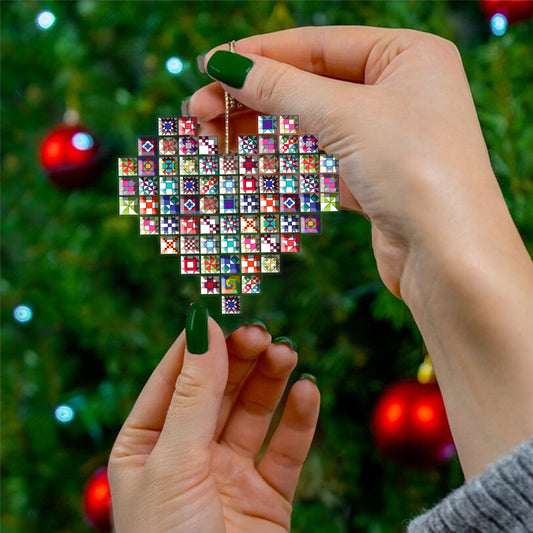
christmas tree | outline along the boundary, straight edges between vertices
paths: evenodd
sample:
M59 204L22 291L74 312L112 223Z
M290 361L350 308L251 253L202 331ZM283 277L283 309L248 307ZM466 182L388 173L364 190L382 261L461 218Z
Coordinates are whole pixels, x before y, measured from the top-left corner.
M478 2L352 2L330 1L261 2L121 2L82 0L69 2L14 1L1 3L2 89L2 532L92 532L84 516L82 497L88 478L105 463L116 434L149 374L182 328L189 302L202 300L197 277L181 277L175 257L159 255L158 242L141 235L132 218L118 216L117 157L135 153L138 136L155 136L157 116L179 116L180 101L210 80L196 71L195 57L216 45L251 35L305 25L360 24L411 28L432 32L454 41L462 54L493 164L509 208L529 250L533 251L533 124L531 19L492 29ZM422 340L406 307L382 287L372 254L369 223L356 213L342 212L324 216L322 234L302 238L303 252L284 258L282 275L264 277L263 295L247 297L243 317L222 316L217 303L209 310L228 332L250 317L262 318L276 335L289 335L299 343L299 371L317 375L323 399L318 431L303 474L294 508L293 532L401 531L408 519L437 501L463 481L457 460L422 472L389 462L376 447L371 434L371 412L386 386L414 375L422 359ZM83 127L76 142L91 151L82 179L75 157L59 163L39 155L40 145L56 126L78 118ZM356 268L346 268L346 256ZM57 163L63 180L58 182Z

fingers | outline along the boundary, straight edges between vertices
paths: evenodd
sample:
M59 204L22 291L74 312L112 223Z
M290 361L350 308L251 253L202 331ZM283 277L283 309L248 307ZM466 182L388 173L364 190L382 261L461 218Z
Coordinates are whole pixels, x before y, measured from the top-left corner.
M233 406L232 411L220 437L219 442L228 446L242 455L252 458L256 457L262 445L271 422L272 416L284 393L288 379L297 362L297 355L294 349L286 342L276 344L270 344L260 358L243 385Z
M271 340L271 336L262 325L249 324L238 329L227 337L226 342L228 353L228 378L221 406L215 434L215 439L217 441L227 421L236 396L239 391L241 386L255 364L258 358L266 349L270 344Z
M257 466L258 471L266 481L288 500L292 501L302 467L310 448L318 419L320 400L320 394L316 385L308 379L302 379L295 383L291 390L280 422L274 434L265 454Z
M192 328L200 331L191 333L190 323L191 311L189 313L187 325L187 345L184 355L182 369L176 381L164 425L154 451L159 449L167 461L187 460L191 451L209 451L212 442L227 377L228 367L226 344L223 332L215 321L209 317L206 325L207 309L204 317L200 316ZM208 344L203 342L202 327L207 329Z

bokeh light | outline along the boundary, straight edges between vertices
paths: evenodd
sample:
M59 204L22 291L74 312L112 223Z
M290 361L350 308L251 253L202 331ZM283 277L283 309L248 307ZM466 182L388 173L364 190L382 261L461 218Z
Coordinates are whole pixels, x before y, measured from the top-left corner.
M507 29L508 21L504 14L497 13L491 17L490 24L492 33L497 36L501 36L505 34Z
M88 150L93 147L94 143L92 136L84 132L80 132L75 134L72 138L72 144L76 149L81 150Z
M74 419L75 413L73 409L69 405L63 404L56 408L55 413L55 417L57 421L63 424L69 423Z
M19 305L13 310L13 315L15 320L20 323L26 323L32 320L33 316L33 310L27 305Z
M55 16L52 12L48 11L41 11L37 16L35 21L38 28L45 31L51 28L54 24L56 20Z
M166 68L168 72L174 75L177 75L181 73L184 67L183 61L178 57L174 56L168 59L166 63Z

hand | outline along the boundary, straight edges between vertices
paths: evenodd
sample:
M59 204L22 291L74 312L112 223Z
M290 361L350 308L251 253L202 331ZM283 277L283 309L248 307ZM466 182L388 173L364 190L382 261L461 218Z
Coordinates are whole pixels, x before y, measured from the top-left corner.
M342 180L353 197L350 204L366 213L372 225L373 246L379 272L386 286L408 305L421 331L433 361L460 460L468 477L482 471L484 467L533 433L533 337L530 333L533 313L533 264L511 219L492 170L459 53L453 44L436 36L408 30L334 26L295 29L243 39L235 43L242 67L240 74L229 57L210 51L203 60L208 70L238 102L263 114L299 114L301 129L318 135L325 151L339 154ZM219 124L224 105L219 82L200 89L189 99L189 114L198 116L206 131ZM232 129L245 133L255 131L247 114L232 116ZM349 204L346 188L342 197Z
M243 326L225 339L218 325L211 319L202 326L202 317L197 314L195 327L187 332L189 348L191 335L198 337L198 328L208 328L208 351L199 355L188 351L184 332L179 336L153 373L140 395L117 438L110 457L108 471L112 495L116 533L216 532L286 532L290 530L291 504L302 465L308 453L318 417L319 393L315 384L306 378L298 381L291 387L281 420L261 459L257 460L274 412L283 395L290 374L297 362L297 355L288 342L272 342L269 333L259 325Z

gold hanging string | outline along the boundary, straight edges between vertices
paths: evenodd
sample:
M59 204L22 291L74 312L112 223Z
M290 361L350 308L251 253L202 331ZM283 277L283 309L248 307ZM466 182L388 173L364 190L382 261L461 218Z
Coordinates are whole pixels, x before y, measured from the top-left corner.
M229 114L230 108L234 105L234 101L230 94L226 91L224 91L225 113L225 154L229 155L230 151L229 150ZM235 52L235 41L233 40L229 42L229 51L233 53Z

